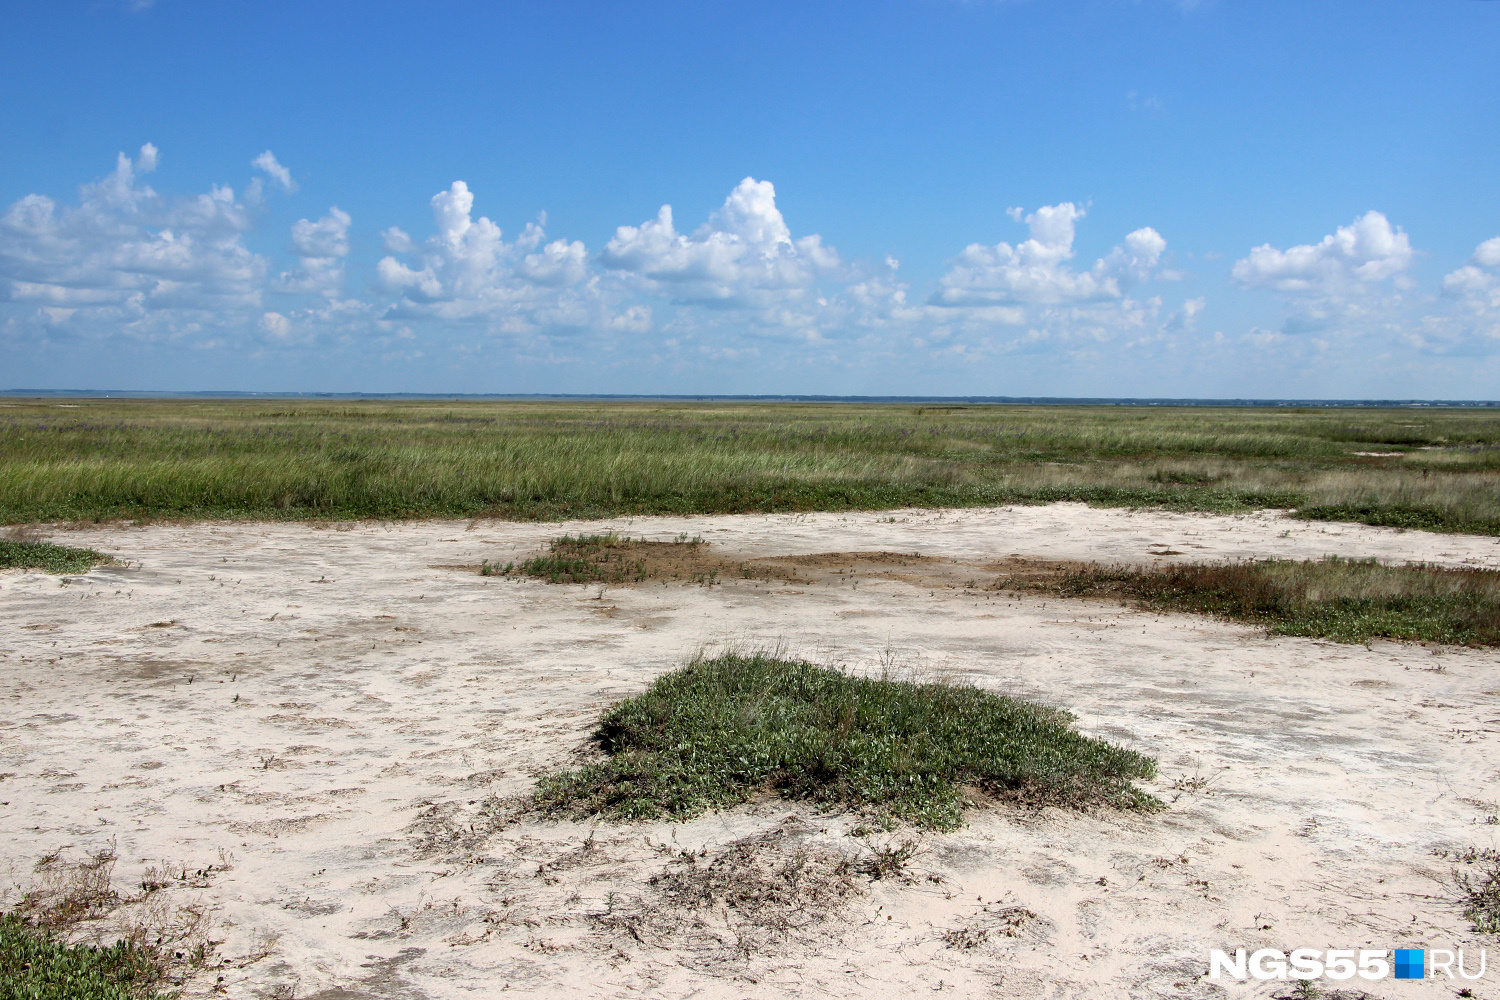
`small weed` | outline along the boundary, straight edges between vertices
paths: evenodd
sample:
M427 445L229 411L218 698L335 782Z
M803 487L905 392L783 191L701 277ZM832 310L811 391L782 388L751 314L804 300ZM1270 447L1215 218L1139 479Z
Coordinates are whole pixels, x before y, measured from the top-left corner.
M1451 877L1453 887L1457 891L1463 914L1472 923L1474 932L1485 934L1500 934L1500 850L1470 847L1461 851L1440 850L1433 852L1438 856L1455 863L1456 867Z
M689 581L710 588L718 584L721 571L727 573L736 568L747 579L765 575L765 571L747 563L730 563L706 552L706 544L701 537L681 534L671 542L647 541L610 533L575 536L565 535L553 540L546 553L526 560L517 565L507 563L503 568L487 562L481 566L481 575L508 575L514 572L553 583L572 584L627 584L662 578Z
M1151 482L1161 484L1201 486L1214 483L1223 478L1222 476L1188 470L1174 469L1158 469L1147 478Z
M34 865L35 883L23 893L15 912L29 922L47 929L66 928L78 922L99 916L118 905L121 898L113 887L112 876L117 857L112 845L89 854L82 861L68 861L59 850L43 856Z
M972 950L984 944L989 939L989 932L986 928L970 927L946 930L941 936L947 947L963 950Z
M943 932L941 938L948 947L966 951L973 950L996 938L1018 938L1041 920L1035 912L1020 906L1007 906L994 911L987 906L966 925Z
M870 845L870 856L861 859L857 865L858 871L872 881L887 880L906 880L910 862L920 849L915 841L908 839L896 844Z

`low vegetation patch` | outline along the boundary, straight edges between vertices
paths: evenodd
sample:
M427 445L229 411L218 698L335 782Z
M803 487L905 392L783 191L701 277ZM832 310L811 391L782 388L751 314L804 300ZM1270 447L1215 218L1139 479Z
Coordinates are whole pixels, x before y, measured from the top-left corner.
M156 990L163 977L161 963L155 952L124 940L110 945L69 944L55 933L11 913L0 915L0 997L22 1000L145 1000L163 995Z
M958 827L965 798L976 790L994 798L1032 805L1153 809L1160 803L1134 787L1131 779L1152 777L1156 768L1151 758L1075 732L1068 713L960 685L858 677L809 663L765 654L727 655L695 661L658 679L646 692L605 712L593 737L608 759L541 780L534 803L545 812L630 819L685 818L743 802L770 789L788 797L854 808L936 829Z
M1183 565L1146 569L1126 567L1092 567L1077 569L1049 582L1024 581L1025 588L1050 590L1064 596L1120 595L1154 610L1204 613L1263 626L1271 633L1315 637L1358 643L1383 638L1478 646L1500 646L1500 571L1422 566L1385 566L1373 560L1351 560L1332 557L1315 561L1271 560L1215 565Z
M609 532L589 535L565 535L553 540L545 553L517 563L484 563L480 569L481 575L498 576L523 575L545 580L551 583L578 584L598 583L615 584L639 583L649 580L667 580L712 585L731 573L744 576L766 576L772 571L746 563L738 563L710 554L708 546L701 537L682 535L672 541L647 541Z
M12 536L7 538L0 538L0 569L36 569L55 574L85 573L95 565L114 562L110 557L92 550L61 546L33 539Z
M639 582L647 579L648 569L645 559L641 557L645 552L663 547L680 548L682 544L645 542L610 532L590 535L564 535L550 542L547 553L525 560L518 564L507 563L503 566L486 561L481 568L482 575L506 575L517 574L545 579L552 583L614 583ZM702 542L697 538L690 547Z
M701 537L682 535L671 541L649 541L612 533L554 538L544 553L518 562L483 562L479 573L488 576L528 576L554 583L580 583L629 584L653 581L690 583L711 586L732 579L775 581L787 584L848 583L876 577L948 586L954 578L973 579L973 568L922 556L916 553L880 551L811 553L738 559L718 555Z
M119 892L113 875L117 857L112 845L71 860L58 850L39 859L33 870L34 880L23 888L13 910L0 914L0 1000L151 1000L178 996L174 989L217 961L207 908L200 902L177 903L169 890L176 885L206 887L213 873L228 869L227 861L197 869L191 880L184 865L180 876L167 868L148 867L137 892ZM79 943L86 936L96 943Z

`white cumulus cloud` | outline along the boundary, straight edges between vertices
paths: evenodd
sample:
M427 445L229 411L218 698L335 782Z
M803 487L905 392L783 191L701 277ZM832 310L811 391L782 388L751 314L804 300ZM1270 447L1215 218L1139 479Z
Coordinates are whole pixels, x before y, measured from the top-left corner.
M794 239L776 203L773 183L745 177L706 223L690 235L676 232L671 205L662 205L656 218L637 226L620 226L598 256L604 266L642 278L648 290L664 291L681 301L709 302L732 307L769 307L784 299L803 295L818 277L833 272L840 263L836 250L824 246L818 234Z
M1203 296L1197 298L1185 300L1180 308L1169 317L1166 325L1168 330L1186 332L1193 332L1196 328L1198 320L1206 305L1206 300Z
M1462 266L1444 277L1443 290L1448 295L1490 306L1500 307L1500 237L1495 237L1478 245L1469 260Z
M474 196L464 181L457 181L430 201L436 232L419 247L400 229L386 229L383 241L392 254L379 260L376 273L382 288L398 297L387 313L388 318L491 319L504 331L527 331L549 326L569 327L608 322L598 311L599 300L583 243L557 240L545 244L544 229L530 222L514 241L505 242L501 228L486 217L472 218ZM398 260L395 252L416 257L409 263Z
M1287 293L1322 295L1342 293L1353 286L1380 282L1401 274L1411 265L1413 253L1408 237L1399 227L1393 227L1382 213L1371 210L1348 226L1341 227L1316 244L1294 246L1282 252L1266 243L1251 250L1250 255L1236 262L1232 270L1233 279L1248 287L1264 287Z
M1406 337L1409 344L1427 352L1473 355L1500 352L1500 236L1481 242L1466 263L1446 275L1442 281L1443 296L1449 300L1449 308L1423 317L1419 326Z
M1074 256L1075 224L1086 212L1074 204L1069 202L1043 207L1024 217L1031 237L1017 245L1001 242L994 246L971 244L954 260L931 299L934 306L957 308L1001 307L1014 322L1025 316L1017 307L1122 300L1132 286L1151 277L1166 248L1166 242L1156 230L1146 227L1133 231L1105 257L1095 261L1088 270L1078 271L1067 264ZM1012 217L1020 217L1020 210L1011 210Z
M1370 211L1314 244L1296 245L1284 251L1263 243L1233 265L1231 275L1242 287L1271 289L1288 297L1290 309L1285 328L1287 332L1338 330L1353 333L1394 326L1404 302L1400 292L1412 284L1406 274L1415 256L1407 234L1377 211Z

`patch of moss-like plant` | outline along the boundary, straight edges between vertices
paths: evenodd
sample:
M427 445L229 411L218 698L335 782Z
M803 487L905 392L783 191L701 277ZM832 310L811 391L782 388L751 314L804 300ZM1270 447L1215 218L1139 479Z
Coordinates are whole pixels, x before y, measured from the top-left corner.
M38 569L53 574L69 574L86 572L96 565L113 561L110 557L92 550L61 546L45 542L8 539L0 539L0 568Z
M162 978L162 964L154 953L125 940L111 945L71 945L53 932L37 926L14 914L0 914L0 997L22 1000L150 1000L164 995L156 989Z
M544 812L629 819L688 818L710 809L730 807L771 789L786 797L850 808L937 829L957 828L968 789L1019 804L1152 810L1161 803L1134 787L1132 780L1155 775L1153 759L1074 731L1069 713L961 685L859 677L808 663L764 654L699 659L660 678L645 692L606 711L593 737L609 759L541 780L534 802Z

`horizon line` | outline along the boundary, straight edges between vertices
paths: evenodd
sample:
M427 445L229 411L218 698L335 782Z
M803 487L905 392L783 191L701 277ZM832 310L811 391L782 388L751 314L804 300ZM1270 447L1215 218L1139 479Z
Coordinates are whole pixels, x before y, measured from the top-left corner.
M51 399L75 398L196 399L381 400L485 401L489 400L771 402L884 403L912 404L1137 406L1388 408L1432 407L1453 408L1500 408L1500 400L1478 400L1319 398L1038 396L811 394L629 393L547 393L329 392L206 390L181 391L167 390L0 389L0 397Z

